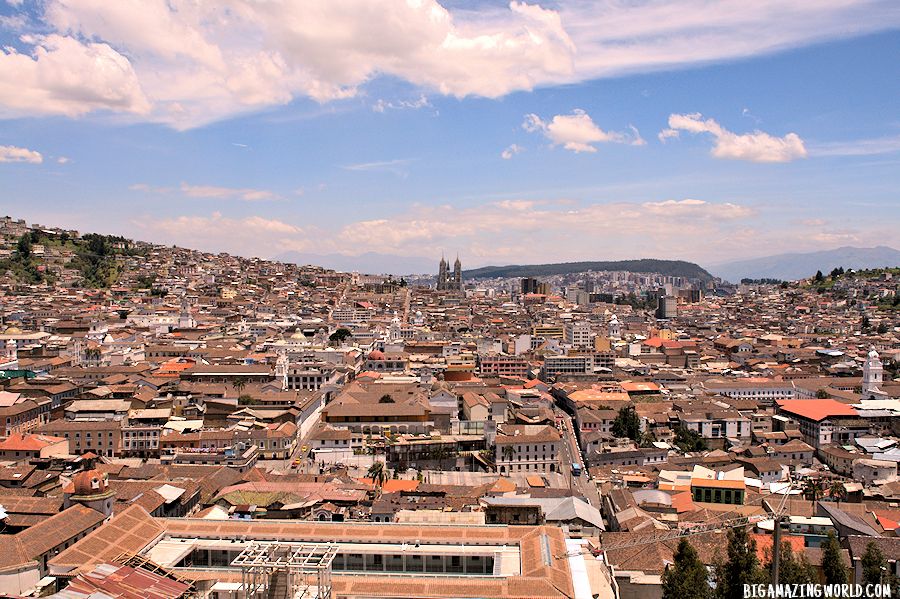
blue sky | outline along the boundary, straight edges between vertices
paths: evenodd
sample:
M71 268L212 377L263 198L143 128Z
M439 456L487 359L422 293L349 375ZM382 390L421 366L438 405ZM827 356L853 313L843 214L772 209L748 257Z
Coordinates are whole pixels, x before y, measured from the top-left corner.
M0 212L34 221L204 249L260 256L383 253L386 270L408 257L432 258L459 253L465 265L650 257L690 259L708 265L741 258L852 245L900 245L900 8L894 2L839 0L803 3L762 0L749 9L734 0L709 5L697 0L633 2L557 2L544 5L416 2L202 2L120 0L113 11L101 0L0 1L0 147Z

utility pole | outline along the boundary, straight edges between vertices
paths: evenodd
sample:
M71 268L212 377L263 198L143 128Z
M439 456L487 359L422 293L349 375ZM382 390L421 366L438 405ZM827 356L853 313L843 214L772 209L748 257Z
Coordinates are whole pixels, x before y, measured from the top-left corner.
M773 552L772 571L771 573L773 585L778 585L780 566L781 529L782 516L780 514L775 516L773 535Z

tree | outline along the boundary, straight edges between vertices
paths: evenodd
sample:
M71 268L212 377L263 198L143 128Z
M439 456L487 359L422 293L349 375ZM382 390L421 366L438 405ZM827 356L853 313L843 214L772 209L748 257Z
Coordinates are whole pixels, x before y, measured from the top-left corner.
M17 250L19 257L23 260L28 260L31 258L32 248L32 243L31 236L26 233L19 240L17 244Z
M383 404L390 403L396 403L390 394L385 394L380 397L379 402L379 403Z
M696 551L686 538L682 538L679 543L674 556L674 563L666 566L662 576L662 599L708 599L712 596L708 580L708 573L706 568L700 560Z
M259 401L248 394L241 394L238 399L238 405L256 405L260 403Z
M816 398L820 399L824 399L828 398L828 393L826 389L823 388L816 391Z
M511 461L515 456L516 452L515 447L511 444L503 444L501 451L501 455L505 461Z
M439 470L444 470L443 466L444 460L449 458L453 456L453 452L446 446L442 444L434 448L430 452L430 458L439 461Z
M234 390L239 394L243 391L246 386L246 381L241 378L236 378L230 382Z
M870 325L870 320L868 316L863 316L860 324L861 330L862 331L867 331L870 329L871 323Z
M380 461L376 461L368 468L367 476L372 479L375 485L380 489L387 479L387 474L384 462Z
M820 269L818 270L815 275L814 280L817 282L821 282L824 280L824 276Z
M641 435L640 444L641 447L651 447L653 443L657 440L653 432L648 430Z
M884 334L888 332L888 325L883 322L878 325L876 332L879 334Z
M810 564L802 553L798 557L794 553L791 544L787 541L782 541L781 548L779 574L778 584L813 584L818 582L818 577L815 567ZM771 550L769 552L769 562L767 568L771 577L773 562L773 554Z
M352 332L348 329L343 327L338 329L329 336L329 341L333 343L340 344L344 342L348 338L352 337Z
M832 498L836 499L839 504L841 500L845 500L848 494L843 482L839 480L834 480L829 488L829 494Z
M627 405L620 409L612 426L612 433L617 437L626 437L636 441L640 439L641 432L640 429L640 420L635 411L634 405Z
M883 583L886 576L888 564L882 552L874 541L870 541L867 545L864 553L862 557L863 580L863 584L870 584L874 585Z
M829 531L828 537L821 546L822 550L822 569L824 573L826 584L847 584L849 580L848 572L842 557L842 553L840 545L836 537L833 532Z
M808 478L804 484L804 495L815 504L817 504L818 500L824 493L823 485L820 479L816 479Z
M765 574L760 565L756 550L756 543L743 526L730 529L727 534L728 539L727 562L718 566L716 596L722 599L742 599L744 595L744 584L761 584L765 582Z
M135 281L138 288L152 288L153 284L156 279L156 275L150 274L142 274L137 276Z
M697 431L692 430L680 423L676 428L675 443L681 450L686 452L693 451L704 451L707 447L704 440Z

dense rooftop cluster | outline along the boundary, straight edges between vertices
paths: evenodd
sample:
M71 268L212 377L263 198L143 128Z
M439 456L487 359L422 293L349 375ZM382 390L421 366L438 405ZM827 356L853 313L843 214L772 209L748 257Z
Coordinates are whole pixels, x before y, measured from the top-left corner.
M96 592L115 597L243 597L251 574L277 556L292 555L327 569L328 577L302 583L338 597L495 597L658 596L680 538L688 535L706 566L724 553L729 529L745 526L759 548L771 547L775 521L784 519L786 537L821 571L822 544L832 532L856 581L863 575L862 555L874 540L896 575L900 556L900 417L898 271L834 272L797 282L731 285L654 273L591 272L522 279L500 278L456 283L444 265L435 281L364 275L81 234L0 219L0 553L0 595L76 597ZM267 574L266 586L300 585L298 577Z

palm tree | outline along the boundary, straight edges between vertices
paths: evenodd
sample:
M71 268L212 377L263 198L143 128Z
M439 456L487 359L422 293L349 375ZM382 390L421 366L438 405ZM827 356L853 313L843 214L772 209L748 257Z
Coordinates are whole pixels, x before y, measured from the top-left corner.
M501 453L502 456L505 461L510 462L512 461L516 453L515 446L508 444L502 446ZM510 464L509 469L511 473L512 468Z
M823 495L824 491L823 485L821 479L816 479L808 478L804 484L804 495L814 503L814 508L816 508L818 500Z
M387 474L384 462L376 461L369 468L367 473L368 477L372 479L375 485L380 489L387 479Z
M838 480L834 480L831 484L829 488L829 494L832 498L836 499L839 505L841 500L845 500L848 493L842 481Z
M230 383L236 392L240 395L246 386L246 381L240 378L236 378Z
M452 457L454 453L451 449L444 445L441 445L436 448L434 452L434 456L439 462L439 469L443 471L443 463L445 459Z

